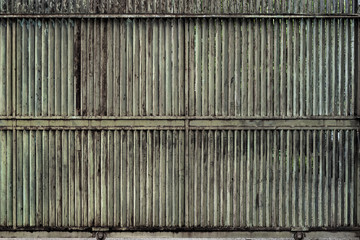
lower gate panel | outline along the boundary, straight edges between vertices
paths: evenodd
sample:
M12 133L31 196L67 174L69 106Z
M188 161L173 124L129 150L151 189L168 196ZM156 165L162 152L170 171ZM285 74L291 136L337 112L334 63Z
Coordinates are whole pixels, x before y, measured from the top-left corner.
M312 229L330 229L334 227L359 227L358 203L359 173L358 166L359 132L355 130L326 130L193 130L187 131L177 130L28 130L0 131L0 177L1 181L0 228L5 229L15 227L19 229L26 227L58 229L85 228L90 226L140 230L149 228L158 229L287 229L294 227L306 227Z

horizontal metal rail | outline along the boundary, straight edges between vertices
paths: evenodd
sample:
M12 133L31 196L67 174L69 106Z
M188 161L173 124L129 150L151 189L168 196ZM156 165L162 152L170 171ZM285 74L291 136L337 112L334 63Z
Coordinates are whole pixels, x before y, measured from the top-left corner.
M256 19L260 18L281 19L355 19L360 18L360 14L147 14L142 14L0 14L0 18L228 18L239 18Z
M283 120L264 119L260 120L248 119L189 119L190 120L182 119L70 119L4 119L0 120L0 129L5 130L15 129L19 130L23 129L36 130L61 129L78 130L78 129L101 130L123 129L146 130L176 129L185 130L187 121L190 130L206 130L217 129L221 130L244 129L317 129L355 129L360 128L360 121L355 119L351 120L337 119L293 119Z
M36 232L49 231L63 231L86 232L96 232L100 231L105 232L123 233L138 232L156 232L160 231L165 232L184 232L182 233L191 232L195 233L208 232L220 232L225 231L229 232L246 231L262 232L260 231L269 232L275 231L282 232L300 232L318 231L322 232L327 231L339 231L358 232L360 231L360 227L348 226L350 227L305 227L301 228L295 227L296 228L290 227L227 227L223 226L203 227L159 227L153 226L113 227L93 227L89 226L79 227L59 227L61 226L52 227L48 226L44 227L34 227L28 226L26 227L16 226L16 228L10 227L0 227L0 238L2 238L2 233L7 231L10 232L23 232L32 231Z
M351 129L360 127L360 122L356 120L224 120L210 120L206 121L200 120L194 120L189 123L190 130L192 128L199 129L197 128L204 129L330 129L334 128L339 129Z
M264 236L271 238L293 238L294 232L288 231L283 232L271 231L221 231L199 232L149 232L134 231L132 232L105 232L106 238L147 238L145 239L154 238L237 238L264 238ZM96 238L96 232L83 232L75 231L71 232L63 231L43 231L39 232L37 231L33 232L23 231L4 231L0 233L0 237L13 238ZM305 232L306 237L310 239L327 238L336 238L357 239L359 233L350 231L340 232L334 232L314 231L314 232Z
M299 116L295 117L287 116L233 116L173 116L170 115L166 116L0 116L0 120L355 120L360 121L360 117L348 116Z

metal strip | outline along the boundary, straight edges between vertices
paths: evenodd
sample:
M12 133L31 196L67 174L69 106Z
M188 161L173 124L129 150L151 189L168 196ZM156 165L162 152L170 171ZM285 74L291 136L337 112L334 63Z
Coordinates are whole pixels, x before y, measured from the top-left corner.
M86 226L82 227L63 227L59 226L55 227L32 227L29 226L25 227L18 227L15 231L10 227L0 227L0 238L14 238L34 233L38 236L42 234L59 233L66 233L69 237L76 237L82 234L90 234L99 231L110 234L107 237L125 234L135 234L133 233L141 234L178 234L178 236L189 237L193 234L199 234L198 237L202 234L216 234L212 237L220 238L225 233L232 235L233 234L238 234L237 237L241 237L241 233L260 233L264 234L265 232L269 234L274 233L278 233L278 234L290 232L305 232L306 234L315 233L323 234L321 238L325 238L326 233L336 233L340 234L342 233L348 236L359 237L360 227L341 227L337 226L329 227L264 227L227 227L223 226L205 227L197 226L199 227L178 227L164 226L160 227L150 226L112 227L90 227Z
M172 232L117 232L107 233L106 236L108 238L136 238L140 239L163 238L237 238L235 239L244 238L264 238L264 236L271 238L280 238L284 239L289 238L293 238L294 233L289 231L285 232L270 232L266 231L252 232L236 232L238 231L230 232L219 231L217 232L186 232L182 233ZM66 232L56 231L48 232L45 231L41 232L1 232L0 237L23 238L95 238L95 232ZM307 238L311 239L324 238L349 239L356 239L358 236L356 232L326 232L319 231L313 232L305 233Z
M354 128L360 128L360 122L356 120L316 120L312 119L302 120L268 120L265 119L261 120L200 120L190 120L190 128L215 129L272 129L284 128L289 129L313 129L322 128L320 129L329 128L337 128L341 129Z
M260 18L281 19L308 19L306 18L315 19L355 19L360 18L360 14L295 14L237 14L0 14L0 18L108 18L171 18L223 18L227 19L232 18L241 18L256 19Z
M184 53L186 67L185 70L184 80L185 80L184 90L185 104L185 135L184 146L185 150L184 161L185 165L184 170L185 182L184 180L185 187L184 191L185 195L184 204L185 211L184 218L185 227L189 225L189 215L190 207L188 195L189 195L189 178L190 174L189 169L189 122L188 118L189 116L189 83L190 73L189 69L190 49L191 43L190 45L189 25L189 21L185 19L184 24L184 39L185 55Z
M37 116L39 117L31 116L0 116L0 121L15 120L31 121L56 120L70 121L89 120L97 121L104 120L108 121L112 120L124 120L128 121L133 120L137 121L141 120L145 121L146 120L154 121L163 120L221 120L264 120L268 121L273 120L275 121L280 120L293 120L306 121L313 120L317 121L322 120L326 121L330 120L353 121L360 121L360 116L310 116L303 116L291 117L287 116L279 117L266 116L262 117L256 116L173 116L170 115L166 116L68 116Z
M12 214L13 218L13 222L12 224L14 229L16 229L17 223L17 195L16 197L17 189L17 160L16 162L17 156L17 132L13 127L12 134L12 148L13 154L12 158L13 164L13 172L12 170L13 178L13 191L12 195L13 205L13 210ZM13 58L12 61L12 110L12 116L15 117L16 115L16 90L17 68L16 64L17 62L16 58ZM12 55L16 57L16 24L14 21L12 24Z
M187 122L189 121L188 125L189 129L273 129L353 129L360 128L360 121L354 119L350 120L334 119L291 119L287 120L281 119L276 120L270 119L257 120L253 119L213 119L209 120L205 119L189 119L191 120L186 119L28 119L16 119L14 120L10 119L0 120L0 129L35 129L39 130L50 129L131 129L187 129Z
M359 78L360 74L360 70L359 66L360 64L359 60L360 44L360 33L359 35L360 27L359 20L355 22L354 36L355 40L354 50L354 54L355 60L354 58L355 70L355 77L354 75L355 85L354 87L355 91L355 96L353 96L355 99L355 110L354 108L355 115L359 116L360 114L360 80Z
M235 239L244 238L264 238L264 236L271 238L280 238L284 239L289 238L293 238L294 233L289 231L287 232L266 232L262 231L256 232L229 232L219 231L217 232L186 232L182 233L172 232L115 232L106 234L106 238L138 238L142 239L161 238L237 238ZM23 238L95 238L95 232L61 232L59 231L47 232L1 232L0 237ZM323 238L352 239L356 239L358 236L356 232L324 232L319 231L313 232L305 233L307 238L312 239Z

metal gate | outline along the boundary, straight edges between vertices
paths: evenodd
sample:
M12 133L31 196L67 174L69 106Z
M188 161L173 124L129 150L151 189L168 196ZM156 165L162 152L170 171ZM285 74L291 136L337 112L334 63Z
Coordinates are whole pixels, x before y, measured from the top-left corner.
M291 232L309 232L307 236L357 237L360 229L360 170L359 163L360 141L359 26L356 0L292 0L286 1L196 0L127 0L40 1L0 0L0 237L49 236L49 231L76 237L104 230L110 236L131 236L131 232L160 231L157 236L253 236L292 237Z

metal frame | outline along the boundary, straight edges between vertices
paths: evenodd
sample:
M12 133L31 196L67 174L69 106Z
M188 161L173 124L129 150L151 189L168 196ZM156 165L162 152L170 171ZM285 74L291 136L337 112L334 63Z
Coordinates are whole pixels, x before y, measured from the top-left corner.
M189 116L187 104L185 104L185 115L180 117L64 117L60 116L48 117L17 117L14 112L12 117L0 117L0 129L13 130L14 135L17 130L72 129L77 130L90 129L99 130L136 129L157 130L168 129L185 131L185 141L188 141L189 130L198 130L219 129L223 130L250 129L339 129L360 129L360 121L358 117L310 117L282 118L250 117L246 118L228 117L193 117ZM213 228L209 229L199 228L183 229L173 228L156 229L142 228L125 228L66 228L52 227L37 228L27 227L23 228L14 226L17 228L0 228L0 237L96 237L96 232L105 232L106 237L165 237L172 238L197 237L206 238L221 237L234 238L242 237L249 238L264 237L285 238L293 236L294 232L304 231L309 238L327 237L336 238L360 238L360 227L345 227L341 228L335 227L302 229L280 228ZM116 14L0 14L0 18L243 18L256 19L260 18L277 19L360 19L360 14L330 14L326 15L306 14L260 14L254 15L244 14ZM358 32L356 32L356 55L355 64L359 66L358 56L360 41ZM188 91L189 83L185 77L185 102L188 103ZM16 138L13 138L13 156L16 160ZM360 94L357 98L357 104L358 116L360 113ZM360 65L354 79L359 79ZM358 81L356 90L360 93L360 85ZM16 178L13 184L16 190ZM360 28L356 21L356 29ZM187 152L184 158L189 158Z

